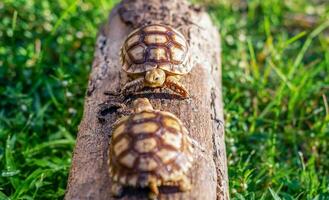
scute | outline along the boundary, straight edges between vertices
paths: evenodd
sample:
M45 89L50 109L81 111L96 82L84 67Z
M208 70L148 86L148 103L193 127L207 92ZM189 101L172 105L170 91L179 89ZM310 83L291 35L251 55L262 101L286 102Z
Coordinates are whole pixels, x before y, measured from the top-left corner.
M175 33L172 37L175 42L176 43L180 45L184 48L186 48L186 41L183 37L176 34Z
M162 149L156 153L160 159L161 159L163 163L166 163L171 160L175 158L176 157L178 153L175 151L174 151L167 149L164 148Z
M136 141L135 146L136 151L140 153L146 153L150 152L154 150L157 144L156 140L153 138L148 138L144 139Z
M149 50L148 60L152 60L156 61L167 60L167 53L166 49L162 47L157 47L159 48L153 48Z
M132 58L131 59L136 62L136 61L140 61L144 60L145 54L145 48L141 45L137 45L139 46L136 46L130 49L129 51Z
M148 186L150 179L155 179L158 185L162 184L166 181L172 182L179 181L184 172L190 169L192 160L191 150L192 146L188 139L187 132L180 120L174 115L168 112L160 111L145 111L131 115L122 122L113 130L113 134L116 138L112 137L111 141L110 162L110 173L113 180L125 185L144 187Z
M181 154L177 156L175 162L181 169L184 173L185 172L191 167L191 163L188 156L183 154Z
M164 26L158 25L152 25L150 26L146 26L143 30L143 31L148 32L166 32L167 30Z
M135 175L131 176L129 176L128 184L132 186L136 185L137 183L138 177Z
M129 139L126 138L128 137L124 137L120 139L117 143L113 144L114 146L114 154L115 156L119 156L121 153L130 148L130 143Z
M121 55L122 63L122 68L129 74L144 73L157 67L162 69L169 73L181 75L188 73L191 69L187 62L188 62L188 44L182 34L176 30L168 26L160 25L149 25L136 30L128 36L123 46Z
M139 159L138 169L142 171L151 171L156 169L158 165L157 163L152 157L148 156L141 156Z
M128 46L132 46L134 44L139 42L140 38L141 37L137 34L132 36L127 40L126 45Z
M164 132L166 133L163 133L162 137L161 137L163 142L166 144L171 146L177 149L181 149L180 148L182 144L181 143L181 134L178 134L172 133L168 131Z
M185 56L185 52L181 49L174 46L173 46L171 47L170 48L171 56L172 60L177 61L175 62L180 62L180 63L184 60Z
M133 64L125 66L123 66L123 69L128 73L136 74L138 73L142 73L146 71L148 71L157 67L157 65L155 64L145 63L147 64Z
M177 131L181 131L181 125L176 119L169 117L165 117L163 120L163 122L165 126L173 129Z
M176 74L180 75L187 74L190 70L190 68L188 68L184 65L180 64L179 65L169 64L170 65L165 64L164 65L160 65L159 68L163 69L165 71Z
M133 118L134 121L142 120L143 118L143 120L155 118L157 115L155 113L149 112L143 112L141 113L135 114Z
M144 41L148 44L163 44L167 42L167 37L165 35L155 34L148 34L150 35L146 35Z
M135 124L132 128L132 133L134 134L149 133L151 134L157 131L159 127L157 123L151 122L144 122L146 123Z
M119 162L124 165L124 166L129 168L133 168L135 160L136 160L137 156L134 154L130 152L119 159Z
M113 136L112 134L113 139L117 138L117 137L123 133L124 133L125 128L125 124L119 124L121 125L117 126L113 132Z

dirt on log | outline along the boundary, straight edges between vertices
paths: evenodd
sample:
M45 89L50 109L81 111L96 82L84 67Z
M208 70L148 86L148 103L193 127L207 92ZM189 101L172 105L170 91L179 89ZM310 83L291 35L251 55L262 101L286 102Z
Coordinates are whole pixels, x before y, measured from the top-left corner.
M99 120L97 116L101 104L111 101L119 103L122 99L111 98L103 93L109 91L115 92L119 90L127 80L126 74L122 72L119 57L119 50L128 34L135 28L152 23L167 24L181 31L189 41L191 57L190 64L194 66L191 72L182 78L182 82L189 91L191 98L183 100L179 98L166 89L158 89L151 91L147 91L128 97L125 102L131 108L131 100L141 96L149 98L154 108L171 112L178 116L186 126L192 138L198 142L201 146L195 154L195 162L189 174L192 184L192 190L184 193L178 192L172 192L160 189L161 193L158 199L195 199L200 200L229 199L226 155L224 139L222 94L221 89L221 75L220 42L218 31L211 21L208 15L200 8L190 4L184 0L150 0L146 1L124 0L112 10L107 23L103 25L97 39L96 48L85 101L83 118L80 124L69 177L65 199L112 199L110 191L111 180L108 174L108 151L109 135L111 131L111 126L119 117L118 112L114 109L107 110L104 114L109 118L105 123ZM139 190L130 191L121 199L145 199L147 192Z

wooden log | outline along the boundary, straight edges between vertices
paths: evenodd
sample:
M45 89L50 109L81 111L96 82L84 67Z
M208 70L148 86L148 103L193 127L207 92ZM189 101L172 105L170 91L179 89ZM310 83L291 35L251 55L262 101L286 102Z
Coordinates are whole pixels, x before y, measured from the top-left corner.
M97 119L97 113L100 108L99 105L107 101L120 102L120 99L112 98L110 101L108 96L104 95L104 91L118 91L127 80L127 76L121 70L119 59L119 50L125 38L133 29L149 23L157 23L166 24L180 30L186 37L190 45L191 55L190 64L195 65L190 74L183 77L182 82L190 92L191 98L184 100L178 98L165 89L149 91L131 97L131 99L138 97L148 97L155 109L165 110L173 113L181 119L188 129L192 138L197 141L204 150L197 151L194 158L196 161L188 174L192 182L192 190L184 193L167 191L163 188L158 199L196 199L200 200L223 199L229 199L226 156L224 139L221 85L220 40L217 30L211 22L210 18L201 8L191 5L185 0L150 0L146 1L124 0L113 9L106 24L101 29L97 39L95 53L85 102L83 119L80 124L69 177L65 199L112 199L110 191L111 180L108 174L108 152L109 134L111 130L111 124L118 119L118 112L114 109L106 111L102 114L107 115L109 120L104 123ZM145 198L145 192L140 190L130 192L121 199L140 199ZM131 106L128 99L127 107Z

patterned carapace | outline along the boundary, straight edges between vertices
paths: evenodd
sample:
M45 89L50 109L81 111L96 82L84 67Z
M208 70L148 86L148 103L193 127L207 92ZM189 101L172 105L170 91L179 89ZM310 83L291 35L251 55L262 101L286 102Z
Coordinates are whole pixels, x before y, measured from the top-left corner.
M137 29L130 34L125 41L121 49L121 61L123 70L129 74L135 81L134 84L129 83L127 84L128 88L126 89L133 87L132 91L140 90L146 86L151 87L166 87L170 89L184 97L189 96L186 90L178 81L180 75L184 75L191 71L192 67L188 62L189 56L188 52L189 48L184 36L179 32L171 27L157 24L153 24ZM148 72L150 75L146 76Z
M130 116L121 118L114 127L110 145L110 174L114 183L113 194L118 194L122 191L122 186L145 187L150 187L153 195L157 195L158 191L157 187L162 185L177 186L183 191L190 189L190 183L186 176L187 172L191 166L193 159L192 154L193 150L191 140L186 129L178 118L169 112L155 110L146 108L151 108L148 99L138 99L135 103L136 112Z

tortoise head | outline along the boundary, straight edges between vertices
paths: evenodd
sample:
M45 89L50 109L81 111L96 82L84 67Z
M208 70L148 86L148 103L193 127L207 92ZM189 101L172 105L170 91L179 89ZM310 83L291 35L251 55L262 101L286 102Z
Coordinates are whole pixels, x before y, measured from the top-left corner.
M164 83L166 79L166 75L164 71L161 69L156 68L146 72L145 79L146 86L153 87L159 87L163 86Z
M153 109L152 105L151 104L147 98L140 98L136 99L133 103L134 111L135 113L139 113L145 111L152 111Z

